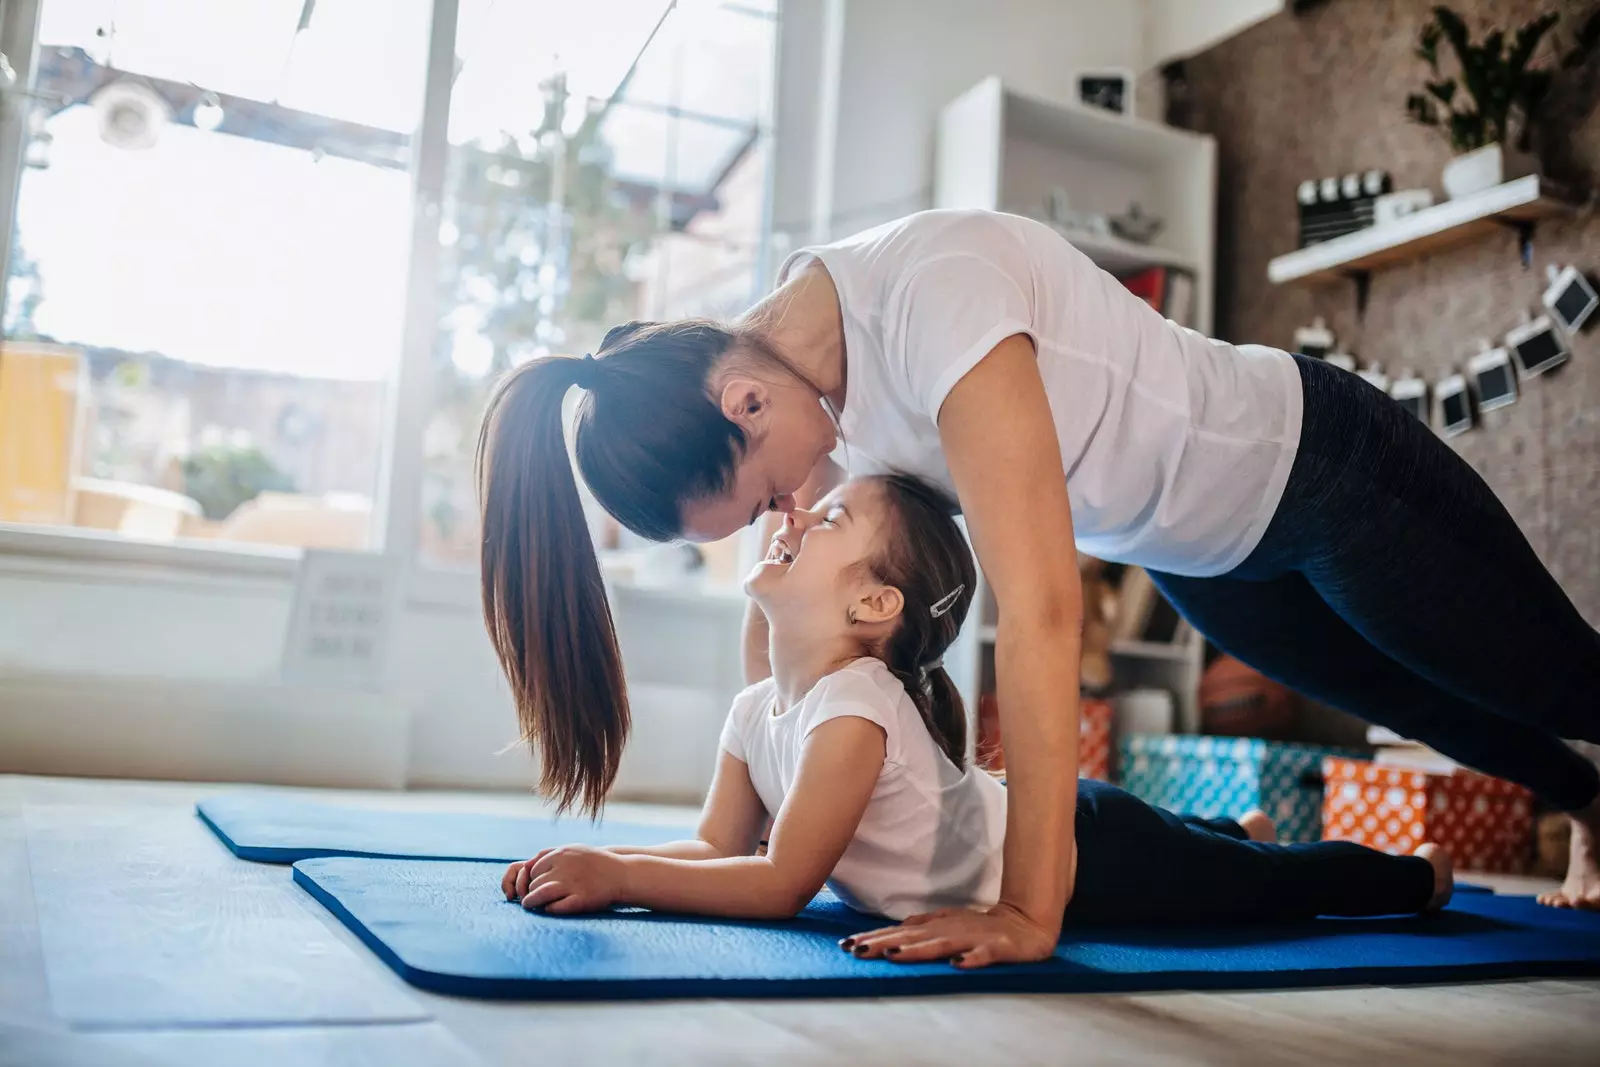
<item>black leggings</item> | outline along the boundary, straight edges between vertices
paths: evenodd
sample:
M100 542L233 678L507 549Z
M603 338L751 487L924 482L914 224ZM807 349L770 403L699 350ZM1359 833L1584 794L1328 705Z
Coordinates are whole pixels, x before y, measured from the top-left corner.
M1433 893L1433 868L1421 858L1392 856L1347 841L1280 845L1251 842L1236 821L1176 815L1150 806L1118 788L1096 780L1081 779L1075 824L1079 873L1064 918L1068 925L1133 924L1239 924L1310 918L1321 915L1358 917L1412 913L1422 910Z
M1543 565L1503 506L1473 469L1419 421L1356 375L1297 355L1306 400L1300 447L1282 500L1260 544L1238 568L1219 578L1193 578L1153 572L1154 581L1182 614L1221 649L1291 688L1428 745L1468 766L1524 785L1552 806L1566 810L1585 808L1600 792L1600 774L1559 738L1600 741L1600 640Z

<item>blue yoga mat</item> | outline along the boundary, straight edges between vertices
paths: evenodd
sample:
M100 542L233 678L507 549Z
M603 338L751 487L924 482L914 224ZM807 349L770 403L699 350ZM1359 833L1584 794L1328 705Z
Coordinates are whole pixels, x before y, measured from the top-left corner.
M612 822L593 823L579 819L526 818L475 813L410 812L367 809L305 801L276 794L247 792L211 797L197 804L197 814L237 857L248 860L284 864L315 857L348 856L450 860L490 860L508 862L530 858L543 848L580 841L595 845L660 843L693 835L693 827L631 824Z
M1070 929L1052 960L962 972L944 963L910 965L856 959L837 948L837 939L884 923L853 911L825 892L792 921L772 922L713 920L630 910L589 917L554 917L526 911L500 895L501 864L326 858L296 862L293 879L328 908L409 983L425 989L466 996L527 999L591 999L689 997L856 996L996 992L1100 992L1178 989L1228 989L1440 982L1514 977L1600 975L1600 916L1540 907L1532 898L1467 891L1440 914L1379 919L1322 919L1291 924L1229 929Z

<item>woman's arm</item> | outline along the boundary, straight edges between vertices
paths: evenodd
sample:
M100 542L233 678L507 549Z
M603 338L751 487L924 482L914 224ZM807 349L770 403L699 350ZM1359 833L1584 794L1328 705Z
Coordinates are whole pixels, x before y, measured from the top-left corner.
M742 647L745 683L750 686L772 675L769 656L769 632L767 620L754 600L748 600L744 619ZM795 495L797 506L809 508L844 480L844 472L829 457L824 457L813 470L807 481ZM762 518L759 527L764 545L774 535L783 517L781 512L771 512Z
M961 966L1043 958L1054 949L1075 874L1075 821L1082 606L1070 508L1058 437L1031 341L1023 334L1003 340L952 389L940 410L938 423L945 454L979 559L999 608L995 663L1009 799L1000 904L988 914L943 913L865 938L871 956L898 944L897 961L959 957Z
M794 783L774 825L766 856L738 855L692 860L640 853L622 855L578 847L551 850L530 863L527 882L519 886L524 907L540 907L557 914L597 910L618 903L668 911L747 918L789 917L806 905L824 883L848 845L871 796L886 755L883 730L866 719L847 716L826 721L812 731L804 745ZM745 764L725 753L718 778L738 779L754 795ZM745 840L754 845L754 832Z

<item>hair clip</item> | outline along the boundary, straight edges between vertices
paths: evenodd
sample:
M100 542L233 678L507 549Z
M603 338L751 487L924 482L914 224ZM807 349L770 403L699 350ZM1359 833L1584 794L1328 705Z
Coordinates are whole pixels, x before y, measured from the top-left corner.
M965 588L964 582L934 603L930 609L931 617L938 618L946 614L952 609Z

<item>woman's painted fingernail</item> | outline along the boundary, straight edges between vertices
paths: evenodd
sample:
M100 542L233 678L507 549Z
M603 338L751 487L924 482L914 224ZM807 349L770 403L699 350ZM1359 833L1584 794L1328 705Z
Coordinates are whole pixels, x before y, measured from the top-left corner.
M950 962L954 965L960 965L963 961L963 955L956 955L951 958Z
M859 956L865 954L868 950L868 946L864 944L856 944L853 949L854 953Z
M897 955L902 949L898 946L891 946L885 950L887 955L892 956Z
M855 944L854 938L847 937L838 942L839 947L845 950L849 950L853 948Z

